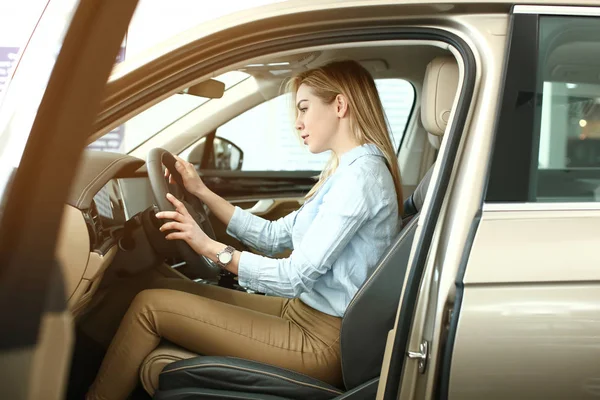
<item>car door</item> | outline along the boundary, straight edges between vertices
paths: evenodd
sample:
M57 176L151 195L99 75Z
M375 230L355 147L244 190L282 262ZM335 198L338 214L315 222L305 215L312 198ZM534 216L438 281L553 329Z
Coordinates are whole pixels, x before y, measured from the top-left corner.
M399 399L455 398L459 399L554 398L597 398L598 367L597 316L599 271L598 266L600 166L596 140L599 59L597 49L600 32L600 10L586 7L517 6L511 12L480 17L475 25L484 40L470 49L477 53L484 51L489 55L481 58L483 76L471 102L482 108L470 115L470 122L462 133L463 153L454 166L446 201L438 203L440 216L436 227L430 226L433 242L425 257L415 248L410 266L423 269L423 279L415 284L408 278L394 335L397 340L406 328L407 346L390 351L387 383L377 398L396 398L397 382ZM424 213L435 211L436 193L430 193ZM429 221L425 221L416 241L426 238ZM498 93L494 101L484 102L485 93ZM403 303L415 289L415 304ZM406 312L414 312L414 319L406 327ZM493 19L497 25L496 35L487 30ZM452 139L448 137L442 145L442 158ZM436 170L432 182L440 179Z
M600 86L597 73L600 66L600 7L515 6L512 15L510 49L507 54L506 76L497 123L488 185L469 255L457 280L460 299L450 326L451 340L443 374L447 382L444 392L450 398L526 398L530 399L597 398L600 354L597 337L600 269L600 257L597 250L600 237L600 156L597 148Z
M72 320L66 309L60 270L55 260L55 245L67 190L75 173L74 168L98 108L111 69L137 1L91 0L86 2L68 1L52 1L48 3L33 35L27 45L5 94L0 113L0 316L4 322L0 334L0 397L7 399L63 399L73 337Z

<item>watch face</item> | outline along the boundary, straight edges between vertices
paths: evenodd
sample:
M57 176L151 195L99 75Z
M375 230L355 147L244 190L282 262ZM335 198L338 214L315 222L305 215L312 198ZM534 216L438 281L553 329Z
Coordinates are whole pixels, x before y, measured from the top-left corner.
M225 264L229 263L230 262L232 258L232 254L231 254L228 252L223 252L218 255L218 259L220 263Z

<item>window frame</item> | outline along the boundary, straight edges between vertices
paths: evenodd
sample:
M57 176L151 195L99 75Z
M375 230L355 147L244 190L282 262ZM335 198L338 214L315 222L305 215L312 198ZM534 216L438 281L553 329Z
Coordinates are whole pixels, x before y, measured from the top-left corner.
M521 203L530 201L531 168L536 110L535 103L537 99L537 66L538 50L539 16L534 14L515 14L513 16L513 31L505 69L505 84L496 128L487 188L484 199L486 203ZM519 146L514 145L519 142ZM524 174L525 169L528 173Z
M401 78L393 78L396 79L402 79L410 85L412 89L413 99L412 106L410 110L403 130L402 135L397 147L396 152L396 157L399 158L401 150L409 128L409 126L414 116L414 112L416 108L417 103L419 99L417 99L417 93L416 89L414 85L410 80Z

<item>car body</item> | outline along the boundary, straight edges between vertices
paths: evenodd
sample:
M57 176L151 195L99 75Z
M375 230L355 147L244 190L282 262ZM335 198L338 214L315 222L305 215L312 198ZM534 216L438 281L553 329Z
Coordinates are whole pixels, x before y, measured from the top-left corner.
M418 222L400 298L395 326L389 331L376 399L474 398L597 398L600 354L597 338L600 270L598 252L600 209L599 161L595 151L596 103L600 93L597 70L600 64L600 2L577 1L568 6L554 1L505 2L292 1L247 11L194 28L138 58L121 63L109 73L136 1L82 2L71 16L60 53L39 90L39 106L26 126L28 142L11 184L2 179L5 212L0 217L0 252L7 262L3 262L1 315L14 322L3 334L2 369L14 371L1 386L11 398L60 398L66 393L74 327L94 302L102 301L100 283L117 259L120 266L133 259L141 270L154 264L141 258L152 248L137 248L132 259L124 259L118 244L95 253L92 207L101 189L129 204L118 224L151 205L152 199L144 188L144 156L155 146L187 156L203 141L213 140L221 125L278 96L280 82L291 73L340 57L360 59L369 67L376 78L404 79L414 87L414 100L397 150L407 196L412 193L431 167L432 174ZM234 70L243 70L252 77L227 90L221 100L211 100L181 116L124 156L88 152L77 165L82 149L129 120L191 86ZM316 171L239 171L207 170L197 165L217 193L272 220L300 206ZM425 107L438 109L426 92L428 71L441 56L455 58L458 74L454 92L446 87L442 101L452 105L430 121L421 115ZM7 94L3 108L6 138L21 111L15 94ZM25 78L33 72L27 48L9 91L26 91ZM62 264L62 275L52 265L55 254ZM440 73L435 88L451 80ZM287 62L289 71L278 75L280 62ZM180 274L170 264L159 267ZM17 313L13 304L25 304ZM27 209L27 218L17 211Z

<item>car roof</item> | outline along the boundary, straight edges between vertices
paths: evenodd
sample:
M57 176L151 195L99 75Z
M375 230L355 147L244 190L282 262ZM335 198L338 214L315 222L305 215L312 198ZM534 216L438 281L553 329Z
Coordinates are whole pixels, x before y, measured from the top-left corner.
M276 17L297 16L308 13L324 13L335 12L339 19L349 18L359 9L367 9L408 6L419 8L421 13L428 14L446 14L475 12L480 13L488 11L493 13L504 8L507 12L513 5L564 5L565 1L555 0L505 1L491 0L474 2L465 0L456 0L452 1L442 0L343 0L289 0L243 10L223 16L212 21L204 22L192 28L171 37L134 57L119 64L113 70L109 82L120 78L130 72L174 50L199 39L238 26ZM569 6L600 6L600 1L590 0L569 1Z
M292 0L240 11L209 22L205 22L170 39L115 66L108 82L105 100L102 105L96 124L88 140L93 140L127 118L138 113L113 112L125 99L128 103L141 101L141 93L164 77L174 76L186 65L193 65L200 58L210 53L210 45L220 41L237 43L241 46L246 40L251 42L257 33L274 32L294 26L308 27L317 26L321 29L338 28L343 21L347 26L358 18L364 21L371 21L379 24L405 17L434 15L438 17L451 17L469 14L508 14L515 4L540 5L560 5L565 4L555 0L518 2L494 1L483 1L475 3L466 1L423 0L415 1L379 0L350 0L344 1L322 0ZM585 6L600 5L600 1L588 1L573 1L570 6L575 5ZM213 71L213 76L226 71ZM196 79L205 79L201 75ZM142 76L142 82L138 82Z

